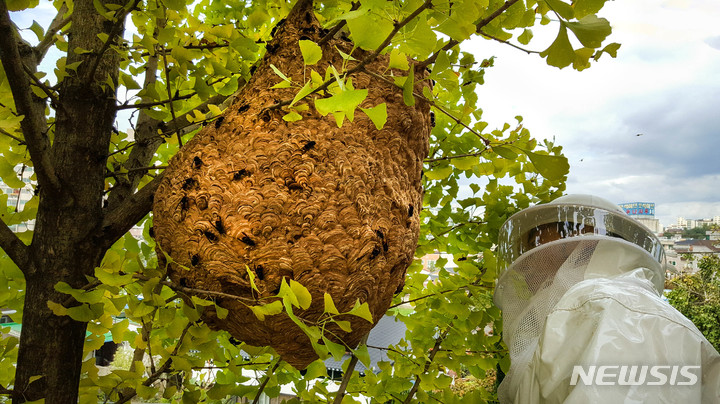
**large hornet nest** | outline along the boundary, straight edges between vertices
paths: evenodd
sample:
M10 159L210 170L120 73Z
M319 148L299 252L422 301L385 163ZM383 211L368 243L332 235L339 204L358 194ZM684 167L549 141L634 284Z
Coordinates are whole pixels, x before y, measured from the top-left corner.
M430 133L429 104L420 98L412 108L405 105L401 88L363 72L352 75L353 87L368 89L368 96L360 106L368 108L387 103L387 122L380 131L363 112L357 111L355 119L339 128L331 114L323 117L311 106L298 122L285 122L282 109L268 108L282 100L292 100L298 88L271 89L280 79L269 66L273 65L297 83L304 83L304 68L299 39L321 40L323 34L309 1L301 1L277 32L257 70L224 114L189 141L170 162L154 198L153 217L159 258L173 282L191 289L212 291L242 297L216 299L217 304L229 310L227 317L220 319L212 307L206 308L201 318L213 328L226 330L235 338L252 345L271 346L289 363L301 369L317 358L307 335L284 313L267 317L261 322L246 305L249 299L259 302L277 294L282 281L294 280L305 286L313 297L310 308L294 312L308 324L317 321L324 312L324 293L330 294L341 314L350 310L356 302L367 303L375 323L385 314L394 295L403 289L405 272L413 259L419 234L419 212L422 205L421 172ZM333 38L322 45L323 58L314 68L323 75L329 64L340 67L343 62L338 49L361 60L371 53L352 48L352 42ZM353 332L346 332L336 327L330 330L348 346L355 347L374 325L361 317L346 315ZM388 56L381 56L366 66L365 71L388 75ZM424 72L417 72L414 91L419 95L427 84ZM258 291L252 290L248 270L253 272ZM164 256L165 252L172 258L168 263Z

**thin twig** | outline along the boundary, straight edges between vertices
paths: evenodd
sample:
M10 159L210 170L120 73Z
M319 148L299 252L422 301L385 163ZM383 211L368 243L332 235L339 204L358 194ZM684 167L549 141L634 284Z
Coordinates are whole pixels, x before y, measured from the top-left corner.
M454 115L438 104L433 100L429 99L423 95L413 91L414 96L423 100L439 111L453 120L458 124L462 126L469 131L475 135L484 143L486 147L490 145L490 140L486 138L479 133L473 129L467 124L463 122L460 118L455 117ZM378 79L394 85L393 81L383 76L373 72L365 70L365 73L374 77Z
M118 35L119 35L126 17L130 12L136 8L140 1L141 0L132 0L132 5L121 8L117 10L114 17L115 21L108 34L108 37L96 55L93 64L89 70L85 81L88 83L93 80L94 75L98 68L104 54L114 41Z
M49 155L50 143L43 130L43 124L46 118L33 106L34 102L29 80L27 79L17 42L19 36L9 16L6 1L0 1L0 57L13 97L18 115L24 115L21 125L22 130L32 162L33 161L38 183L51 192L58 192L61 186L54 169Z
M166 82L166 88L168 99L173 99L172 94L170 72L168 66L166 55L166 52L163 48L162 53L162 57ZM171 113L171 117L174 122L176 121L176 116L174 106L174 102L169 102L169 108ZM177 136L179 147L183 146L181 133L177 129L177 123L174 131Z
M465 289L471 286L479 287L476 281L469 285L461 287L457 289L446 290L435 293L428 295L421 296L417 298L411 299L406 301L402 301L396 304L390 306L389 309L391 309L402 305L411 303L428 298L438 295L455 292Z
M504 12L511 6L518 2L520 0L508 0L499 8L494 12L476 24L476 32L479 33L487 25ZM440 53L447 51L451 49L460 43L458 40L451 39L447 44L437 51L427 59L417 64L417 68L422 69L435 62Z
M279 360L278 358L271 370L269 370L266 374L266 376L261 385L259 386L252 404L258 404L260 397L261 396L264 389L268 383L270 379L271 376L279 366L280 362L280 358Z
M394 29L390 32L382 43L369 55L352 68L345 73L346 77L360 71L363 71L365 66L375 60L401 29L412 21L416 17L425 10L432 7L432 0L425 0L423 4L400 22L394 23ZM327 89L335 81L334 77L326 81L308 93L304 98L310 95ZM264 109L266 110L275 110L290 104L293 100L289 99L277 103Z
M56 41L55 35L64 27L72 21L72 14L67 17L63 17L68 11L67 3L64 2L58 10L58 13L51 23L44 37L34 49L38 62L43 59L48 50Z
M37 78L32 70L23 64L23 67L26 73L37 87L38 87L46 93L47 97L51 99L52 103L58 108L63 107L53 90L43 83Z
M486 224L486 222L482 221L466 221L468 222L464 222L454 225L446 230L440 233L436 234L433 238L428 241L428 243L430 243L434 241L438 238L455 230L463 226L470 224Z
M253 304L257 304L257 302L253 299L241 296L208 290L187 287L179 285L167 280L160 280L159 283L169 287L173 290L187 295L195 295L193 296L203 295L209 297L217 297L238 300ZM133 274L133 278L144 281L148 281L152 278L139 274Z
M333 401L333 404L341 404L345 395L345 391L353 373L358 361L358 357L354 354L353 354L343 376L343 378ZM366 334L361 340L359 344L362 345L367 343L368 335L370 334Z
M114 172L109 172L105 174L106 178L110 177L114 177L118 175L126 174L131 172L146 171L162 169L165 169L169 166L165 165L159 165L157 166L153 165L155 166L144 167L134 168L128 169L122 172L118 173Z
M172 97L166 100L142 103L130 104L124 103L115 107L117 110L132 109L140 109L153 107L170 103L191 98L197 94L196 91L188 94L176 97Z
M342 20L333 27L330 31L319 40L317 44L320 46L324 45L327 42L332 38L346 25L347 21L346 20ZM360 1L356 2L352 2L351 10L348 11L353 11L357 10L360 6Z
M494 36L488 34L481 30L478 33L481 35L494 40L512 47L524 52L528 54L539 54L543 52L537 51L529 50L509 42L509 41L498 38Z
M438 351L441 344L448 335L448 330L445 330L436 338L435 343L426 360L425 365L421 374L427 373L432 362L433 362L434 358ZM415 378L412 388L403 402L403 404L409 404L419 388L421 383L420 374L417 374Z
M21 145L25 145L26 144L24 140L12 134L1 128L0 129L0 134L1 134L10 138L16 141Z
M189 329L193 325L190 322L183 330L173 351L169 358L165 361L157 371L151 374L143 383L144 386L149 386L156 380L164 373L169 369L172 363L172 356L176 356L183 341ZM114 403L116 404L122 404L129 401L137 395L137 391L133 389L129 394L125 395L119 400Z

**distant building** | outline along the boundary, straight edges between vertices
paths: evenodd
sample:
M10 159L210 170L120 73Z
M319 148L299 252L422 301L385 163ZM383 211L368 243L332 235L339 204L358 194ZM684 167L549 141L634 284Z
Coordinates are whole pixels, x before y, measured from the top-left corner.
M673 254L668 254L668 258L674 257L676 261L675 265L678 270L682 272L687 272L694 273L699 269L698 264L701 258L708 255L716 255L720 256L720 243L713 240L699 240L690 239L675 241L670 250Z
M629 203L624 203L617 205L621 208L631 217L647 227L654 233L660 233L662 229L658 219L655 218L655 203L647 202L631 202Z
M34 175L34 168L29 166L21 165L14 168L19 180L20 178L24 186L17 188L11 187L4 182L0 180L0 193L7 195L7 205L9 210L8 214L11 215L17 212L21 212L24 208L26 204L34 195L34 190L33 186L35 182L32 178ZM9 226L12 231L17 232L21 232L34 229L35 220L31 220L26 222L18 224L13 224Z

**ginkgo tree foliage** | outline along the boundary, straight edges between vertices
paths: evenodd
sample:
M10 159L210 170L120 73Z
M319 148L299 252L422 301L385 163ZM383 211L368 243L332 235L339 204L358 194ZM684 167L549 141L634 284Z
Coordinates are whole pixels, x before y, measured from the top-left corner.
M193 291L169 281L158 266L149 211L166 163L203 125L211 124L253 73L277 27L294 5L285 1L87 0L54 0L57 15L50 21L18 26L13 11L31 15L39 0L4 0L0 2L0 177L9 187L22 188L21 172L32 166L34 195L19 211L13 195L0 195L4 205L0 230L0 307L16 310L13 318L23 324L19 340L4 332L0 344L0 393L14 402L126 402L136 399L182 402L225 402L235 396L258 402L260 395L277 396L282 385L293 386L299 402L357 403L361 396L376 402L458 402L450 387L453 372L484 378L487 370L507 370L508 360L500 340L501 318L492 300L495 271L493 245L499 226L513 211L560 196L569 167L559 145L534 139L520 118L499 128L487 127L476 90L493 64L492 56L464 53L461 44L473 38L497 41L542 57L552 66L583 70L606 53L615 58L619 44L605 44L611 29L608 21L597 16L605 0L406 0L316 1L313 9L329 36L342 36L374 55L389 55L389 67L405 73L394 78L409 106L420 96L430 103L435 118L424 173L425 194L417 258L437 250L451 254L458 267L452 271L441 269L436 280L430 282L418 259L409 269L404 291L396 296L391 312L408 326L404 340L391 347L349 347L331 343L316 345L321 359L350 352L341 382L331 381L320 359L301 372L282 361L270 348L245 345L199 321L199 312L212 305L221 317L222 309L210 298L187 298ZM294 100L278 100L286 121L300 125L302 108L316 108L321 115L332 114L339 125L352 125L353 114L366 113L380 129L385 121L383 106L361 109L362 89L324 91L333 83L347 83L362 66L351 54L343 54L344 63L327 72L311 72L304 83L293 83L278 68L278 85L297 89ZM296 282L280 289L277 304L254 307L256 316L293 315L293 308L307 306L309 293ZM100 372L90 353L102 346L108 333L114 342L127 344L134 352L130 365ZM357 372L357 362L368 364L368 349L384 349L389 359L372 371ZM316 42L300 39L303 62L310 68L322 55ZM412 89L415 72L428 68L433 89L417 95ZM534 29L557 30L553 43L531 44ZM472 402L493 401L493 394L484 390L467 393L461 399ZM297 322L311 336L323 338L324 327ZM13 233L9 226L34 220L34 231ZM327 322L339 315L330 298L325 300ZM143 228L142 238L128 234L133 225ZM368 316L360 303L351 314ZM259 380L249 380L248 371L258 371ZM312 93L315 103L304 102Z

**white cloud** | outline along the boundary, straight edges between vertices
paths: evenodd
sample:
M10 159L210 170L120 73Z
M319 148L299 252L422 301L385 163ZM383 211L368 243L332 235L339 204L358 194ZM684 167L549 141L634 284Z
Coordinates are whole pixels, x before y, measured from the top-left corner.
M720 166L715 163L720 145L720 115L717 111L720 100L720 41L716 28L720 15L720 8L714 0L635 0L631 2L608 2L601 15L609 19L614 30L609 40L622 43L617 60L604 56L588 70L581 72L549 67L536 55L528 55L498 43L478 39L466 49L481 57L497 56L495 66L486 75L486 84L479 91L484 120L496 127L518 115L523 115L525 127L537 138L554 138L563 146L571 165L567 192L597 194L617 202L644 201L657 203L656 215L665 226L675 222L677 215L690 218L720 215ZM531 49L541 50L552 42L557 31L552 27L538 27Z

